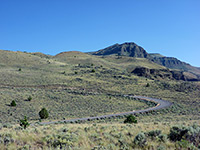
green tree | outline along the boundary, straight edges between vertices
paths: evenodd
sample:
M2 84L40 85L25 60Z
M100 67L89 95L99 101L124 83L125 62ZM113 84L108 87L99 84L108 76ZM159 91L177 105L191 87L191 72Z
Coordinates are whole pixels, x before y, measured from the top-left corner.
M136 117L132 115L129 115L129 117L128 115L124 121L124 123L137 123Z
M15 107L16 105L16 104L15 100L13 100L10 105L10 106Z
M39 113L40 118L43 119L49 118L48 117L49 115L47 110L45 109L47 108L42 108L40 112Z
M30 96L26 99L29 101L33 100L32 99L32 97Z
M146 87L150 87L150 84L148 83L147 82Z
M28 122L27 118L28 117L24 116L24 119L20 120L20 126L22 126L25 130L30 124Z

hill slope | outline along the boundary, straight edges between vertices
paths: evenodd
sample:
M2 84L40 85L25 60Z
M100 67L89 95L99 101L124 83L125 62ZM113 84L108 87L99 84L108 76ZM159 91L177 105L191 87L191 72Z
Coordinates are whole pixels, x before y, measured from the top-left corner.
M0 51L0 111L0 122L11 122L16 123L26 115L31 120L36 122L39 118L38 113L44 106L49 112L49 120L55 120L94 116L135 110L144 108L149 106L147 104L140 101L125 98L118 96L124 94L139 95L157 98L162 98L177 103L175 110L170 112L175 116L180 117L180 112L187 114L183 117L196 119L199 115L199 82L187 82L174 79L183 76L177 73L176 77L170 76L171 71L165 67L145 58L140 58L134 57L109 55L103 56L91 55L79 52L67 52L61 53L55 56L47 56L40 53L34 54L30 53L6 51ZM137 69L144 70L145 76L139 77L137 73L133 71ZM12 108L10 104L15 99L17 106ZM29 96L33 97L31 101L26 101Z
M181 61L175 58L171 57L166 57L159 54L150 54L145 51L142 47L132 42L130 43L116 44L103 49L99 50L98 51L89 53L89 54L96 55L102 55L104 56L109 55L126 56L140 58L145 58L158 64L166 67L172 69L179 69L179 70L191 73L199 78L200 78L200 69L196 67L191 66L191 65Z

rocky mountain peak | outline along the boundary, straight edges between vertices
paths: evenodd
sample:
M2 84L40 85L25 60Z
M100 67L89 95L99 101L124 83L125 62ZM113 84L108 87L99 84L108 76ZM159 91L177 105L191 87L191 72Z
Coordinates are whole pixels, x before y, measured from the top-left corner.
M120 44L116 44L108 47L104 49L99 50L99 51L91 53L94 55L114 55L127 56L134 57L145 58L149 58L150 56L144 49L133 42L125 42L127 43Z

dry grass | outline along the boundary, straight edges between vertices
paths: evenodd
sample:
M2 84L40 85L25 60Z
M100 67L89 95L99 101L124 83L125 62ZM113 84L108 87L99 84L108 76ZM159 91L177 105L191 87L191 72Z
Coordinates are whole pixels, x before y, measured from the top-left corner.
M5 146L5 145L1 144L1 147L5 147L9 149L14 149L25 147L27 146L31 149L50 149L50 147L54 149L52 145L48 143L49 137L53 141L56 137L61 136L65 137L69 140L66 145L70 146L73 149L82 149L86 150L91 149L95 147L103 147L109 149L119 149L123 148L131 149L134 147L134 143L133 143L135 136L141 132L148 132L154 130L161 130L163 134L169 134L169 130L171 126L178 125L184 125L188 126L194 123L200 125L199 121L193 122L195 121L186 122L180 121L182 122L165 122L156 124L150 123L126 124L121 124L117 123L111 124L110 123L104 124L64 124L50 125L34 127L30 127L25 130L19 130L19 127L15 126L9 129L4 127L1 131L1 135L9 135L14 141ZM146 148L155 149L161 144L166 149L175 149L175 143L168 140L164 142L159 142L155 140L148 139L147 143ZM136 148L141 149L141 146Z

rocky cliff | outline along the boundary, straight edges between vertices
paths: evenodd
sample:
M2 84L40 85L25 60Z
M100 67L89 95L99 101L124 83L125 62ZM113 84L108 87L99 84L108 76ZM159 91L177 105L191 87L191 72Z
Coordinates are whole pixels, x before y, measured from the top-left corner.
M192 81L199 81L200 79L196 76L192 76L184 72L180 71L165 69L151 69L143 67L138 67L136 68L131 72L139 76L141 76L153 79L170 79L175 80Z

